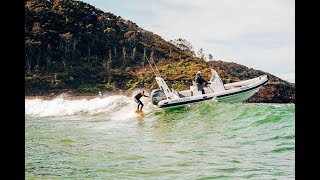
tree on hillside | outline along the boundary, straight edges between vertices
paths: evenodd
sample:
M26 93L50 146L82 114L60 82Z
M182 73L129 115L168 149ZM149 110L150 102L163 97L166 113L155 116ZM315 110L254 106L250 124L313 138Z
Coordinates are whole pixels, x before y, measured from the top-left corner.
M70 59L70 47L72 40L72 38L73 34L72 34L70 32L66 33L60 34L61 39L60 42L60 52L62 52L63 53L62 58L62 62L65 70L66 70L67 60Z
M208 57L211 62L213 59L213 58L212 54L209 53Z
M108 79L108 83L112 82L111 81L112 75L111 76L112 61L112 54L110 49L109 51L109 56L108 60L106 64L107 73Z
M146 54L146 47L144 47L143 57L142 64L143 68L145 66Z
M134 47L132 51L131 57L134 62L134 58L136 53L136 47Z
M47 66L46 67L48 73L50 70L51 56L51 45L49 44L48 43L47 50L46 62Z
M198 56L199 58L204 60L205 56L204 51L201 47L200 50L198 52Z
M38 57L40 55L39 50L39 48L42 43L40 41L36 41L33 39L27 39L25 42L25 51L26 67L26 71L27 73L31 73L34 65L33 66L34 62L33 60L36 55Z
M186 52L190 54L195 55L195 53L193 47L191 43L185 39L181 38L177 38L179 39L170 40L169 42L173 44L177 47L182 51Z
M170 46L169 51L169 62L171 59L172 48Z
M123 63L123 67L125 67L127 63L126 62L126 48L127 47L123 46L122 53Z
M117 50L115 46L114 48L114 58L116 61L117 57Z

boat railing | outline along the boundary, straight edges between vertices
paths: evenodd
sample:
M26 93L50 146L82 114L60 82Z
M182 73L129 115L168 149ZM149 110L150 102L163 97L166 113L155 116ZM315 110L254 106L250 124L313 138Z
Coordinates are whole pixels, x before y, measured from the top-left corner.
M261 75L261 76L251 79L238 82L231 83L225 84L224 85L225 89L228 89L226 90L236 88L248 85L258 82L265 78L267 78L267 75Z

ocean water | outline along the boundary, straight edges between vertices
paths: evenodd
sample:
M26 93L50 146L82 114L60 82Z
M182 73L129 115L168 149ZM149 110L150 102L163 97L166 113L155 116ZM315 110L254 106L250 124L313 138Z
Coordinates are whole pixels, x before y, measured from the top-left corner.
M143 114L139 115L134 113L136 105L129 96L111 96L87 100L69 100L62 97L51 100L31 99L25 99L25 173L26 179L200 179L295 179L295 104L245 104L241 103L231 104L212 102L196 104L175 109L163 110L157 110L147 99L142 98L145 105Z

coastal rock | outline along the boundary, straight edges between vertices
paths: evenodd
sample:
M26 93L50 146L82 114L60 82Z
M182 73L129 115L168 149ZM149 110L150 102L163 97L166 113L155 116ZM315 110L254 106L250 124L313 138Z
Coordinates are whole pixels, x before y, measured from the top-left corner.
M289 85L285 83L278 83L280 82L275 83L271 82L272 83L268 83L261 88L257 93L246 101L246 102L253 103L295 103L295 87L291 85Z

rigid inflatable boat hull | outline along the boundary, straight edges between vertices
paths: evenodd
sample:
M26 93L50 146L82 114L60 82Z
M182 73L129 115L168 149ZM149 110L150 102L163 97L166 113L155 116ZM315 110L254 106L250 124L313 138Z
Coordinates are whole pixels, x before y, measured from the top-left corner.
M230 95L218 98L217 97L218 102L235 103L241 102L246 100L252 96L257 92L258 92L260 87L259 87L255 89L254 89L244 92L238 94Z
M267 79L266 81L253 87L239 91L223 94L218 95L218 93L210 93L195 97L189 97L171 100L167 100L161 101L160 100L158 108L171 108L185 106L185 105L197 103L202 102L207 102L207 101L216 99L219 102L236 103L241 102L249 98L259 91L259 90L263 85L267 83Z

